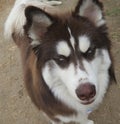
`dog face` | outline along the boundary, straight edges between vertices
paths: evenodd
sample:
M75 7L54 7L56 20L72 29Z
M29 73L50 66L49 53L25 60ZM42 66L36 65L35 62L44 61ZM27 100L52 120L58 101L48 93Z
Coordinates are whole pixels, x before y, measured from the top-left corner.
M75 12L72 16L65 20L58 19L57 17L50 16L50 15L39 9L31 6L26 9L25 13L27 20L27 22L25 26L25 30L27 34L31 40L31 45L35 54L37 59L37 64L40 65L35 67L42 72L39 74L52 92L54 96L64 102L70 97L82 104L87 105L85 104L90 104L95 101L102 99L103 96L107 89L110 77L109 72L112 65L110 54L110 42L107 36L105 24L105 20L103 18L102 11L102 7L100 3L96 0L95 1L91 0L86 0L84 1L80 1L77 6Z
M77 28L72 28L72 26L71 25L66 27L66 31L63 35L65 34L68 35L68 38L64 38L58 39L56 38L55 42L52 43L50 49L49 47L47 52L47 49L45 54L43 54L43 59L46 59L44 63L44 67L42 69L42 75L45 81L52 91L55 93L55 90L59 90L60 87L66 91L67 90L72 96L73 97L79 100L83 103L86 104L94 100L95 98L99 93L100 83L102 86L102 82L104 82L103 86L104 88L103 89L105 90L108 84L108 80L109 78L108 74L108 70L111 64L111 62L108 51L106 47L106 45L101 44L101 39L103 42L103 38L99 34L94 28L92 34L90 34L91 32L92 31L88 32L86 26L84 24L83 27L84 31L85 29L86 28L86 32L77 31L78 27L79 29L79 20L77 25L76 21L74 24ZM49 58L44 58L44 56L46 57L47 56ZM72 34L73 31L76 34ZM47 47L49 43L48 44L46 43ZM95 35L97 35L96 39ZM44 51L46 48L45 46ZM60 31L59 28L58 31ZM61 32L63 32L62 29ZM94 35L93 37L91 36Z

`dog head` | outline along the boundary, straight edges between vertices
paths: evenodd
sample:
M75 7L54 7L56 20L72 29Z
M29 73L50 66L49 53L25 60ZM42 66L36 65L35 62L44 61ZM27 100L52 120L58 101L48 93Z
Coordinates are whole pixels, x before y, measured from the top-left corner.
M113 75L111 55L110 54L110 42L107 35L107 29L105 24L105 20L103 16L102 8L102 4L96 0L81 0L78 4L75 11L70 17L64 20L51 15L43 11L38 8L31 6L27 7L25 11L25 15L27 20L25 27L25 31L27 35L31 40L31 45L36 56L36 67L39 73L38 76L42 77L44 81L55 96L59 99L64 102L70 97L82 104L89 104L96 100L96 101L102 99L105 93L109 83L111 74Z

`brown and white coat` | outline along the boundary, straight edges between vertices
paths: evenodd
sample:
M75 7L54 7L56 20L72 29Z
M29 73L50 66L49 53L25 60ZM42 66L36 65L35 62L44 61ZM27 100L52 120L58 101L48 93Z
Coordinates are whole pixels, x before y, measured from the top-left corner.
M89 112L93 111L102 101L108 87L111 78L114 79L114 75L110 49L111 43L108 37L105 19L104 20L103 13L103 8L102 4L97 0L80 0L77 5L75 9L68 17L67 12L60 16L48 13L38 7L34 6L35 4L32 4L33 6L28 6L18 11L22 11L22 16L21 14L23 20L22 25L18 26L15 24L9 25L11 16L8 19L6 23L6 32L8 33L7 37L12 35L12 37L19 48L21 52L26 87L31 98L34 104L41 110L51 119L53 123L62 123L75 122L83 124L93 124L93 121L88 120ZM24 5L19 4L19 9ZM16 20L20 21L19 16ZM11 13L12 16L14 10ZM12 28L7 31L8 28Z

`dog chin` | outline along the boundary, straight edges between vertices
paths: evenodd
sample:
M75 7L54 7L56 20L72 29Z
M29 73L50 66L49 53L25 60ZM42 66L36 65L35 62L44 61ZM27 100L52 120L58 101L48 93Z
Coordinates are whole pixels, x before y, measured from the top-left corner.
M95 100L96 99L91 99L93 100L86 101L82 101L81 104L86 105L92 104Z

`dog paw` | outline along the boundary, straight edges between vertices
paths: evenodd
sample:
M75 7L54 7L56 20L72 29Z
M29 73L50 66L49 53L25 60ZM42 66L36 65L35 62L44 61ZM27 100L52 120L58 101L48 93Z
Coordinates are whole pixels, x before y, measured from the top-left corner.
M94 123L92 120L88 120L88 123L86 124L94 124Z

